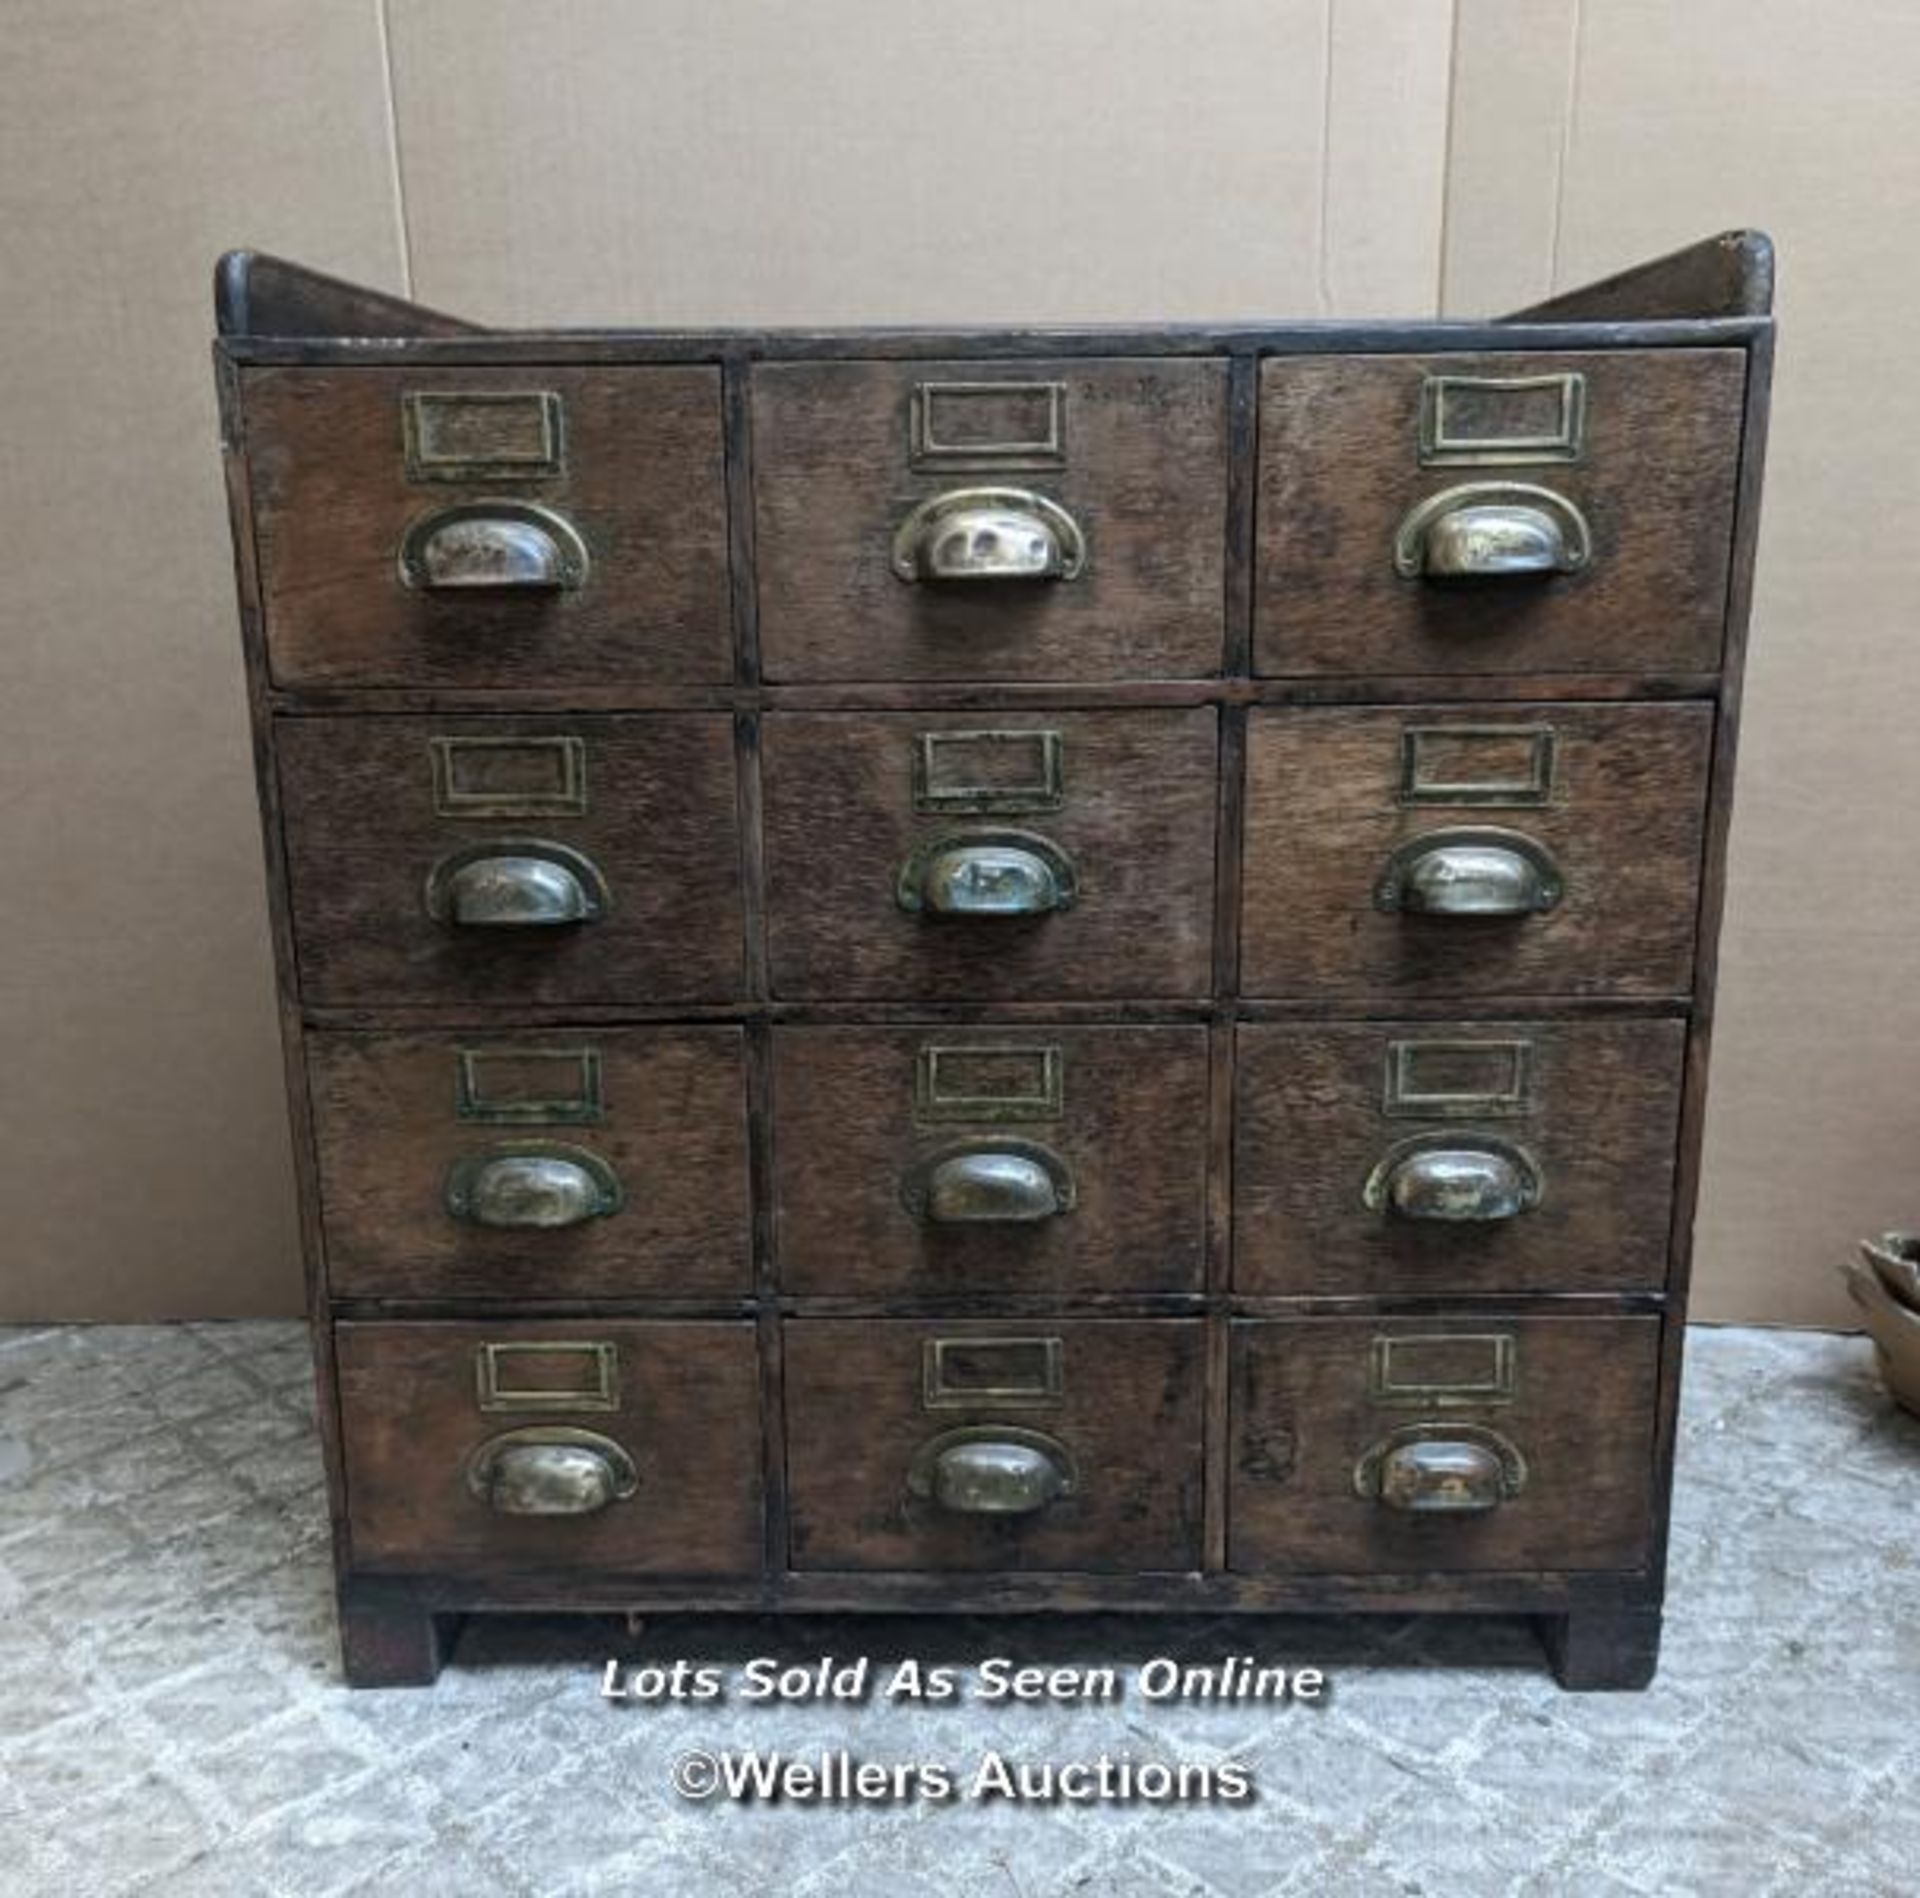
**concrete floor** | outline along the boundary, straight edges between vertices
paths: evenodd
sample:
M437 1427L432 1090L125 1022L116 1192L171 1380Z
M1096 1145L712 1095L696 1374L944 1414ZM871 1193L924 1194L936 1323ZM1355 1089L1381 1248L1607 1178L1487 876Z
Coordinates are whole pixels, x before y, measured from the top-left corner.
M475 1622L436 1691L354 1695L336 1682L322 1496L303 1341L293 1326L208 1326L0 1331L0 1888L13 1898L102 1894L485 1894L633 1893L1145 1898L1150 1894L1539 1894L1860 1898L1920 1889L1920 1428L1879 1394L1864 1341L1814 1334L1697 1330L1690 1348L1665 1661L1656 1687L1641 1696L1563 1696L1519 1623L1328 1620L655 1620L636 1640L616 1621ZM1253 1804L746 1806L676 1799L667 1773L694 1746L934 1761L968 1772L979 1757L1243 1763L1259 1788ZM972 1662L986 1656L1133 1667L1157 1654L1324 1668L1331 1687L1321 1706L1100 1704L1065 1707L742 1706L739 1671L752 1656ZM600 1673L612 1657L717 1665L732 1681L730 1703L646 1708L601 1699Z

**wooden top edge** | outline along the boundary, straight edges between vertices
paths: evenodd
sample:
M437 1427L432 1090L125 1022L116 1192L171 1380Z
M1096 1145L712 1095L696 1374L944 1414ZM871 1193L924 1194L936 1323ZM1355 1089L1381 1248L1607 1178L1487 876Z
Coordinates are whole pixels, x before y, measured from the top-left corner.
M389 294L353 284L263 252L241 249L222 254L214 268L214 301L217 332L223 337L315 337L393 340L480 334L478 326Z
M362 367L444 365L552 367L604 364L712 365L830 360L986 360L1349 354L1517 353L1621 349L1748 347L1773 327L1771 317L1598 322L1330 321L1268 326L950 329L530 331L474 331L415 337L290 337L222 336L216 354L241 367L329 365Z
M222 355L246 363L512 360L526 362L781 360L828 356L894 357L1149 354L1379 352L1742 344L1767 326L1772 290L1772 247L1759 233L1739 232L1709 240L1506 319L1331 319L1164 324L910 326L756 329L487 329L383 292L367 290L258 251L229 251L215 267L215 312Z
M1724 232L1529 306L1505 321L1526 322L1577 320L1657 320L1665 318L1767 317L1772 313L1775 284L1775 254L1771 238L1755 229Z

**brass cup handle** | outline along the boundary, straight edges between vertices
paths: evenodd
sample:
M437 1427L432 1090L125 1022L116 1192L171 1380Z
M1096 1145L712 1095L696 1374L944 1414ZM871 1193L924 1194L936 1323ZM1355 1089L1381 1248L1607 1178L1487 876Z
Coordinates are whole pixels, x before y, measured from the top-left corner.
M1417 1424L1395 1432L1371 1447L1357 1464L1353 1482L1358 1495L1404 1513L1457 1515L1487 1513L1518 1496L1526 1486L1527 1468L1520 1451L1500 1433L1472 1424Z
M587 550L576 529L560 514L535 504L501 500L459 504L423 515L408 527L400 547L399 566L404 585L421 591L468 590L551 592L574 590L585 584L589 563Z
M1375 889L1376 908L1438 917L1491 919L1520 918L1554 909L1564 895L1564 879L1547 848L1522 833L1495 829L1429 831L1396 848Z
M1078 1481L1071 1454L1055 1439L1039 1432L1012 1427L974 1426L947 1432L920 1447L908 1471L907 1490L954 1514L1014 1517L1034 1514L1074 1492Z
M1421 1136L1398 1145L1376 1165L1363 1188L1363 1198L1369 1209L1399 1218L1446 1223L1495 1223L1512 1219L1537 1207L1544 1193L1544 1180L1536 1161L1519 1145L1490 1136Z
M1006 831L936 838L918 847L900 869L895 894L901 909L941 917L992 919L1030 918L1069 909L1077 898L1077 873L1071 858L1048 840L1028 832Z
M595 1514L612 1503L632 1496L638 1488L638 1474L632 1459L620 1443L594 1432L555 1426L542 1426L502 1434L482 1443L469 1461L467 1476L470 1493L499 1514L526 1516L575 1516Z
M920 504L900 524L893 537L891 563L896 577L907 582L938 583L1072 581L1085 568L1085 538L1075 519L1055 501L1029 490L999 486L947 491Z
M457 928L510 929L564 927L599 920L611 907L611 896L602 873L587 857L565 846L543 840L499 840L458 851L436 863L426 881L426 908L433 920Z
M483 1227L550 1230L575 1226L620 1211L625 1195L616 1171L599 1155L587 1149L556 1142L531 1144L468 1156L456 1162L448 1176L444 1200L451 1216Z
M1072 1173L1060 1156L1037 1144L1008 1140L985 1146L965 1147L935 1157L908 1175L902 1187L902 1201L912 1215L935 1224L1034 1224L1072 1210L1076 1196Z
M1592 557L1592 535L1583 514L1572 501L1550 489L1523 483L1486 482L1465 484L1436 493L1417 505L1401 522L1392 547L1395 569L1403 578L1443 580L1511 580L1573 574L1585 569Z

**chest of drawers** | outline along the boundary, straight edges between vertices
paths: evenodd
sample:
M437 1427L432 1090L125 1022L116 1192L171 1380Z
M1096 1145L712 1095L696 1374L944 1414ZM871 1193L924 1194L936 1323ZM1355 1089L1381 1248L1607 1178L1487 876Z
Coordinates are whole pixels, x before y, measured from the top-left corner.
M509 1609L1414 1610L1532 1614L1569 1686L1637 1686L1653 1672L1716 934L1772 337L1766 241L1736 233L1502 322L966 333L491 333L249 253L221 263L216 352L334 1517L346 1675L359 1684L430 1680L456 1615Z

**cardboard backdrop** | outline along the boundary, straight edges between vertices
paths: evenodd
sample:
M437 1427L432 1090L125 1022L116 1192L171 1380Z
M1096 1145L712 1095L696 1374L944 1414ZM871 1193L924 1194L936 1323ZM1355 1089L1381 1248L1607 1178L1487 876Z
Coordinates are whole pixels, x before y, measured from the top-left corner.
M0 696L0 857L7 887L0 1104L0 1319L251 1315L297 1310L298 1276L260 870L207 361L209 264L241 242L502 323L755 323L1127 319L1495 312L1730 225L1760 224L1781 243L1785 324L1733 865L1697 1285L1701 1316L1847 1323L1829 1266L1857 1233L1920 1218L1911 1064L1920 994L1905 946L1920 922L1920 879L1905 873L1920 791L1896 766L1920 675L1896 583L1910 557L1899 513L1920 421L1920 382L1892 341L1920 260L1879 233L1920 186L1920 13L1890 0L1768 10L1719 0L1112 0L1095 15L1001 0L938 12L856 0L777 10L745 0L554 0L536 13L508 0L189 0L145 11L14 0L0 72L0 498L7 522L7 684Z

